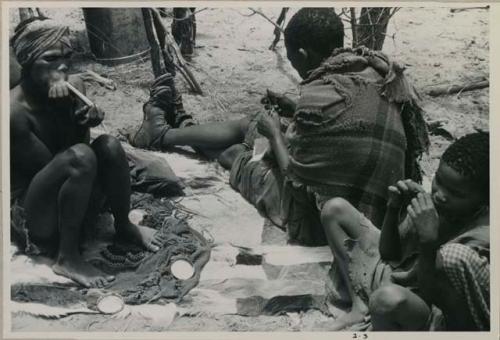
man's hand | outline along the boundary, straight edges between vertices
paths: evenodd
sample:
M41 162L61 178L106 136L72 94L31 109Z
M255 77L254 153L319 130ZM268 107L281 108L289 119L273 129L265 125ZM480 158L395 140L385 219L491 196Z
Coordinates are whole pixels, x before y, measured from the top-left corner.
M426 193L422 186L412 180L408 179L406 180L400 180L395 184L388 187L389 194L388 197L388 206L396 208L400 208L406 200L408 202L419 193Z
M277 112L281 116L288 117L292 117L295 110L295 103L291 99L284 95L270 90L268 88L266 96L262 98L261 103L265 105L265 108L269 110L272 109Z
M67 98L70 94L69 88L66 83L66 77L65 73L57 70L51 72L50 75L49 86L48 97L52 99Z
M70 95L69 89L65 81L57 81L52 83L50 89L49 87L48 97L52 99L66 98Z
M94 127L98 125L103 121L105 113L101 109L96 106L89 106L85 105L79 109L75 113L76 119L78 124L89 127Z
M435 246L438 240L439 234L439 217L432 200L431 194L427 193L419 193L411 202L407 209L410 217L415 225L420 244L428 246L428 245Z
M269 139L273 139L276 135L281 133L280 128L280 123L279 116L273 112L262 114L257 124L257 129L260 134Z

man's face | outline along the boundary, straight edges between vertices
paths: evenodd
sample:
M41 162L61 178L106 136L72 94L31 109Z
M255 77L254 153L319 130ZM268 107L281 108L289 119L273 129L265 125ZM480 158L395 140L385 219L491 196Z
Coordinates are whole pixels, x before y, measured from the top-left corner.
M470 217L480 208L484 201L484 196L473 181L463 176L447 164L442 161L439 166L432 183L432 196L433 202L439 214L454 219L462 219Z
M70 61L72 54L72 48L61 42L58 42L49 49L40 55L33 63L30 70L30 76L37 86L47 91L54 82L62 80L67 80L68 76L67 72L68 72L70 65Z

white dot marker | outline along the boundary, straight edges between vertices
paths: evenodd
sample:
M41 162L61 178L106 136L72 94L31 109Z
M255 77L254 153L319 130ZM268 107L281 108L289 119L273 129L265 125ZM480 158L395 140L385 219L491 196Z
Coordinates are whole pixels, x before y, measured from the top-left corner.
M96 306L99 311L105 314L115 314L121 311L124 307L124 303L121 297L113 294L109 294L111 295L106 295L101 297L97 302L97 306Z
M146 213L144 210L140 209L134 209L130 211L128 216L129 216L130 221L134 224L139 225L142 221Z
M194 275L194 269L192 265L188 261L184 260L177 260L172 264L170 269L173 276L180 280L186 280L190 278Z

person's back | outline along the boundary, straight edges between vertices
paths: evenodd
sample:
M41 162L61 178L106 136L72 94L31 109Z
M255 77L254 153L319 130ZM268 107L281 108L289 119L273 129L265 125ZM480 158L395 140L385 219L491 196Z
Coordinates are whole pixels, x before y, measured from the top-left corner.
M358 49L337 49L318 69L314 70L304 82L294 118L294 128L288 136L290 142L291 172L298 182L307 186L309 191L314 192L320 204L332 197L341 197L346 199L359 209L374 223L380 225L385 214L385 206L387 198L386 186L402 178L408 177L419 180L419 168L415 166L415 154L420 154L427 146L425 126L418 108L414 103L415 95L402 74L394 75L398 71L391 67L387 57L381 53L360 48ZM404 104L413 117L418 116L417 125L424 137L424 142L417 146L413 140L408 141L403 116L409 113L403 111Z

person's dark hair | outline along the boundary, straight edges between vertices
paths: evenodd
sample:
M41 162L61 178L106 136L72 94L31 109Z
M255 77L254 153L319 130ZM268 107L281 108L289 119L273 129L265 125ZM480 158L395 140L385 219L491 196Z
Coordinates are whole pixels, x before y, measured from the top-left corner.
M489 132L475 132L462 137L450 145L443 154L441 160L460 174L476 183L482 192L486 195L489 201L489 187L490 183L489 172Z
M296 49L303 48L310 48L326 57L330 55L335 48L343 47L344 39L344 29L342 21L336 14L333 8L302 8L292 17L287 25L284 33L286 46Z

